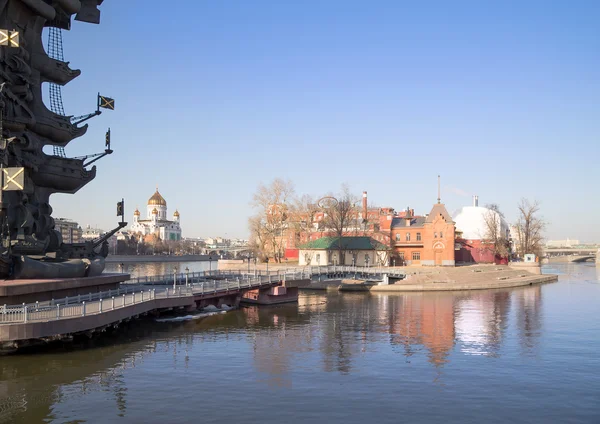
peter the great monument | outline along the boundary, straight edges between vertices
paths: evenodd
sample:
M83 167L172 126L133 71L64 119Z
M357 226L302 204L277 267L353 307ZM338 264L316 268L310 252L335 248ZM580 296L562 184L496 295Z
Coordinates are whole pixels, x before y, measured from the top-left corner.
M0 0L0 106L2 113L0 121L0 153L1 183L0 216L2 244L0 250L0 278L9 280L95 277L102 274L108 249L106 239L126 223L122 223L106 237L90 242L69 244L63 243L60 232L55 229L49 197L55 193L75 193L96 177L96 166L88 167L100 156L110 153L110 133L107 133L105 153L76 158L67 158L63 148L86 133L88 125L81 122L101 113L99 107L114 108L113 100L98 95L97 111L80 117L64 116L59 89L80 75L80 71L72 69L62 56L62 41L60 30L71 30L71 19L98 24L100 20L99 6L103 0ZM42 101L42 83L47 83L50 88L50 110ZM50 34L47 53L41 41L44 28Z

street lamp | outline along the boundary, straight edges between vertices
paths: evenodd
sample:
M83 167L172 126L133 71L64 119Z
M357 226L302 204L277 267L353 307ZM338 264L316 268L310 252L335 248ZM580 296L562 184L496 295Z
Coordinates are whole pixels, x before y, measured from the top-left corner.
M248 271L248 275L250 272L250 262L251 258L249 254L247 257Z
M267 256L266 261L266 270L268 276L269 274L268 266L269 260L269 259Z
M209 253L209 275L212 271L212 257Z
M175 291L177 280L177 268L175 267L173 268L174 282L173 288Z
M190 286L189 285L189 268L186 266L185 270L186 274L186 287Z

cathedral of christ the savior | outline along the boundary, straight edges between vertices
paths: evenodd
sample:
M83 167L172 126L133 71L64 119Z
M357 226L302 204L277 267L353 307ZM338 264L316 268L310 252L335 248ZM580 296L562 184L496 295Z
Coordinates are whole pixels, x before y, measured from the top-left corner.
M149 198L146 210L146 219L141 219L141 212L136 208L133 218L133 222L129 231L134 234L139 234L143 236L154 235L164 241L174 241L181 240L180 214L177 210L173 213L172 220L167 220L167 202L159 192L157 188L155 193Z

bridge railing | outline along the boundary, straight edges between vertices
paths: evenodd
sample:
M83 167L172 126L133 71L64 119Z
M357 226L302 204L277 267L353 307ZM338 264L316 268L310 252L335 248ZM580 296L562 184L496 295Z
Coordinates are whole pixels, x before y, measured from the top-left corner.
M175 288L169 287L161 289L134 290L131 286L119 289L106 291L83 296L75 296L43 302L17 305L0 305L0 324L15 323L24 323L38 321L49 321L75 317L79 317L97 314L132 305L147 302L159 298L182 297L189 297L193 295L191 287L179 287Z
M265 270L221 270L205 271L186 273L177 273L152 276L134 277L125 284L142 285L189 285L203 282L216 280L217 281L226 279L231 280L236 278L241 279L261 278L266 281L270 276L273 279L285 280L300 279L309 279L313 276L317 276L327 274L352 274L364 276L374 276L379 277L385 274L402 278L405 276L405 271L392 268L376 267L338 266L332 265L330 266L312 266L281 269L267 271Z

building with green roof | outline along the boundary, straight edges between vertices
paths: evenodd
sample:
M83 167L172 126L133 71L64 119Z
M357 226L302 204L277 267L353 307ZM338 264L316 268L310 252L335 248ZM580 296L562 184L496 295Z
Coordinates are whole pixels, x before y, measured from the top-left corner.
M362 236L345 236L343 237L323 237L303 244L299 246L299 265L345 265L368 266L387 266L389 263L389 247L377 241L370 237Z

